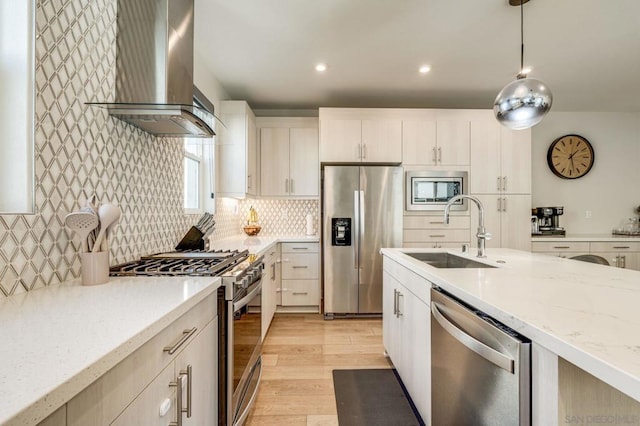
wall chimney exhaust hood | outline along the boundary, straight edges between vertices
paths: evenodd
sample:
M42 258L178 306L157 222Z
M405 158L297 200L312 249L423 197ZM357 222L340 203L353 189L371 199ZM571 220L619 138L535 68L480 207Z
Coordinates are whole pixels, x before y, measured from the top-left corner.
M213 106L193 84L194 30L194 0L118 0L116 45L116 86L115 101L111 103L101 102L87 103L91 105L106 108L111 115L129 123L149 133L160 136L186 137L209 137L215 135L213 128Z

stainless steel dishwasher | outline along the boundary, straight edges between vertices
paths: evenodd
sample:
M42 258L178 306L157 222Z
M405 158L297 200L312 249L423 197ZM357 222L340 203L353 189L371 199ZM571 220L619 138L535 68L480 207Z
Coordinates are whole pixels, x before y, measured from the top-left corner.
M450 425L531 425L530 354L530 341L487 315L467 306L438 289L431 289L432 421L433 426Z

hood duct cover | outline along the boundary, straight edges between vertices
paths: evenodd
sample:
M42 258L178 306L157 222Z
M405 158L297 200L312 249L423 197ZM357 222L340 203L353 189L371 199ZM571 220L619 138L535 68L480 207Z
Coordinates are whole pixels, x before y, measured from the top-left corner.
M194 0L118 0L117 26L116 81L115 101L111 103L90 103L108 109L110 114L154 135L169 136L208 137L215 135L213 128L213 117L212 103L201 100L202 94L196 89L201 101L194 105L193 65L194 47Z

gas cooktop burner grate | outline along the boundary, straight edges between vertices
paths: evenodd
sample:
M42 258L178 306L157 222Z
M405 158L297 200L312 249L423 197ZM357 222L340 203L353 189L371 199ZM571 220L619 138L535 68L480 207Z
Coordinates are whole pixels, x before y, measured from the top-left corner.
M139 260L110 267L110 276L218 276L232 268L238 263L244 260L248 255L247 251L242 252L234 251L185 251L164 253L143 257Z

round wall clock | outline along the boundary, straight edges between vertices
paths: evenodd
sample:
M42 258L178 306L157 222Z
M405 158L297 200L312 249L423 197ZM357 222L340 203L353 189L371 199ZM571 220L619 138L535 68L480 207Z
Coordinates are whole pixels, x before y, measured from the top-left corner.
M592 146L587 139L581 136L573 134L569 134L558 138L550 144L547 154L547 163L552 172L558 177L566 179L574 179L579 178L587 174L591 169L594 163L594 151Z

